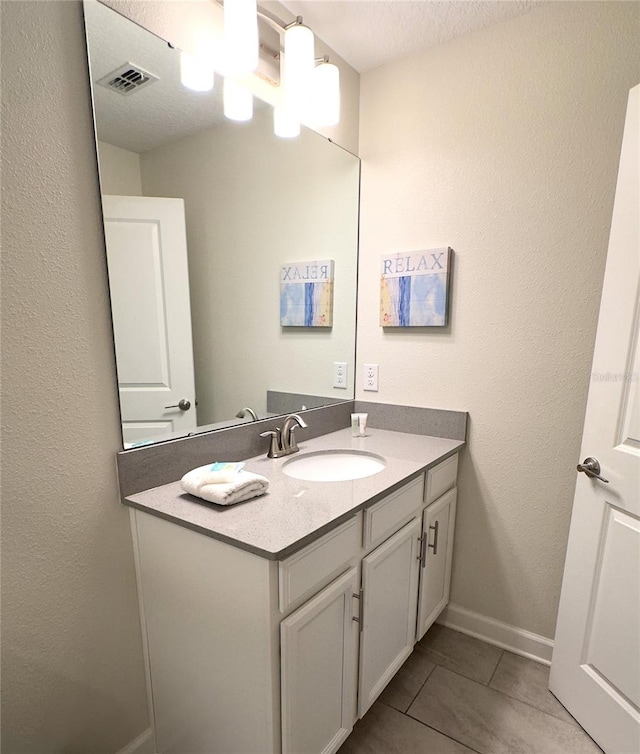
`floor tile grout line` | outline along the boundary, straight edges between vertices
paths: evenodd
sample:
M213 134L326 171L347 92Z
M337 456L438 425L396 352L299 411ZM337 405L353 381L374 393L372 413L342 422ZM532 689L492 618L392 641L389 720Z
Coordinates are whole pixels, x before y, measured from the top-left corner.
M403 714L407 714L409 709L416 699L426 684L433 673L435 669L438 665L434 663L433 667L430 671L417 692L413 697L407 707L406 711L403 711Z
M439 729L432 723L427 722L410 714L410 709L420 695L438 667L464 680L477 683L481 688L485 688L497 694L499 698L512 701L525 707L534 710L539 714L551 719L567 725L571 728L576 728L604 754L598 745L588 733L568 711L571 720L565 720L531 702L518 697L491 685L500 666L506 655L507 650L500 648L500 654L488 681L484 682L468 675L463 671L451 668L448 664L451 660L448 656L442 655L441 662L433 650L422 646L417 641L415 649L428 654L433 666L412 698L405 710L399 709L391 704L380 699L381 704L397 713L446 738L467 750L476 754L494 754L484 748L487 742L481 741L475 741L473 745L455 737L460 731L456 730L452 734ZM541 689L543 684L529 682L528 686L537 691ZM463 665L469 665L473 668L475 664L471 662ZM559 705L564 709L564 705L558 700Z
M478 685L483 686L489 690L495 692L495 693L529 707L536 710L536 711L561 723L564 723L574 728L576 727L582 731L589 739L598 745L583 727L576 721L576 725L561 719L524 701L499 690L491 687L467 676L459 672L455 671L443 666L439 666L444 670L454 674L460 677L473 682L478 683ZM404 714L412 719L436 730L443 735L447 735L447 734L410 715L408 711ZM456 739L452 739L457 741L468 748L473 748ZM489 752L478 752L478 754L492 754ZM430 673L429 677L434 673L435 667ZM426 684L426 680L424 686ZM478 750L472 749L476 751Z
M497 671L497 670L505 655L505 650L501 650L501 653L499 658L494 669L488 682L486 685L487 687L491 687L491 683Z
M482 681L464 674L464 673L446 666L437 664L436 667L440 667L444 670L448 672L452 673L466 680L471 681L479 685L489 689L498 693L504 693L492 688L486 683ZM431 675L435 671L432 671Z
M448 734L443 732L423 721L410 715L409 710L416 699L426 685L436 668L440 667L445 670L449 670L446 667L434 661L433 667L425 679L419 690L413 698L406 711L401 713L406 717L417 722L425 727L431 729L464 747L479 754L490 754L490 752L482 752L468 745ZM502 658L501 654L497 664L498 664ZM468 678L461 674L457 674L464 678Z
M419 719L412 716L408 713L402 713L410 719L420 724L425 727L430 729L468 749L471 751L476 752L476 754L492 754L488 752L481 751L469 745L447 733L445 733L437 728Z
M563 722L576 727L582 728L576 720L572 717L573 722L565 720L557 716L552 713L542 709L536 705L497 688L489 686L490 689L499 693L508 698L526 705L561 722ZM566 708L562 705L569 715L570 714Z

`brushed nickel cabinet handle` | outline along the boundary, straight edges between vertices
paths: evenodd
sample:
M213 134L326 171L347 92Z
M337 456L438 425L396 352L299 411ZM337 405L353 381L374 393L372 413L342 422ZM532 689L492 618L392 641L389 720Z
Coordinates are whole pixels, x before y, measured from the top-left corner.
M418 538L419 546L419 554L417 558L420 562L421 569L426 566L426 550L428 539L428 535L425 533Z
M434 524L430 525L429 529L434 531L434 539L433 544L426 545L433 550L433 554L436 555L437 553L438 542L439 526L439 522L437 519Z
M359 631L362 632L363 626L363 591L361 588L358 593L352 594L352 597L358 599L359 601L358 617L353 616L352 620L359 623Z

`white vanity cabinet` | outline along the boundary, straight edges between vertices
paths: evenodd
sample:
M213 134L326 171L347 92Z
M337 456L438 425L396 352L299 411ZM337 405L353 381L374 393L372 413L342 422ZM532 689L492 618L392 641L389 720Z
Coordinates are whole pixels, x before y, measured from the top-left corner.
M357 718L363 716L412 651L415 643L448 602L456 497L457 454L451 457L353 516L282 561L271 560L135 509L134 538L145 644L158 754L334 754L349 734Z
M359 582L357 569L353 567L281 623L282 737L282 754L298 754L336 751L351 731L355 718L355 688L357 668L357 625L353 619L353 595L358 593Z
M421 521L416 517L362 560L362 627L359 674L358 716L362 717L413 650L416 632L415 616L418 593L418 558Z
M418 614L417 641L421 639L448 603L450 588L454 528L456 509L457 489L453 488L423 511L423 533L421 559L421 577Z
M456 485L458 458L456 454L442 462L428 472L425 493L426 508L423 513L423 521L421 547L421 568L417 631L417 640L421 639L445 607L449 601L457 495Z

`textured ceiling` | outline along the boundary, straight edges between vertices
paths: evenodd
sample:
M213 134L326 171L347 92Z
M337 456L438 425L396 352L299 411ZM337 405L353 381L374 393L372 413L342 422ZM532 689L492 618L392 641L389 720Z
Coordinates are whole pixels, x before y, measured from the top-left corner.
M184 89L179 82L179 53L169 48L167 43L98 2L85 4L98 139L140 153L225 121L222 110L220 77L212 93L195 94ZM316 34L357 70L361 72L529 11L543 0L448 1L412 0L285 0L284 4L291 12L301 15ZM94 83L127 61L140 66L158 77L158 81L129 96L122 96ZM254 98L255 109L266 106Z
M205 128L228 123L223 114L222 95L222 77L217 77L213 92L195 93L184 89L180 82L178 51L169 47L167 43L99 2L85 3L85 13L97 134L100 140L140 154L164 144L193 134ZM157 76L159 80L129 95L124 96L95 83L127 61ZM254 110L267 106L254 97Z
M135 152L140 153L224 120L220 94L221 80L212 93L196 94L185 90L180 83L178 52L169 48L167 43L110 9L96 2L85 4L85 10L97 135L100 140ZM131 62L157 76L159 80L126 97L94 83L125 62Z
M282 4L294 14L303 16L304 22L330 47L359 72L364 72L399 58L407 56L449 40L526 13L542 4L542 0L460 0L441 1L421 0L281 0Z

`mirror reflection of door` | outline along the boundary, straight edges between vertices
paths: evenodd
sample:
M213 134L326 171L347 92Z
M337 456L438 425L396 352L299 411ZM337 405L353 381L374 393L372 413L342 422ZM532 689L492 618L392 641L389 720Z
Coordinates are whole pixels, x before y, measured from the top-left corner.
M176 432L185 433L197 428L184 205L183 199L146 197L103 196L104 221L122 419L124 446Z

